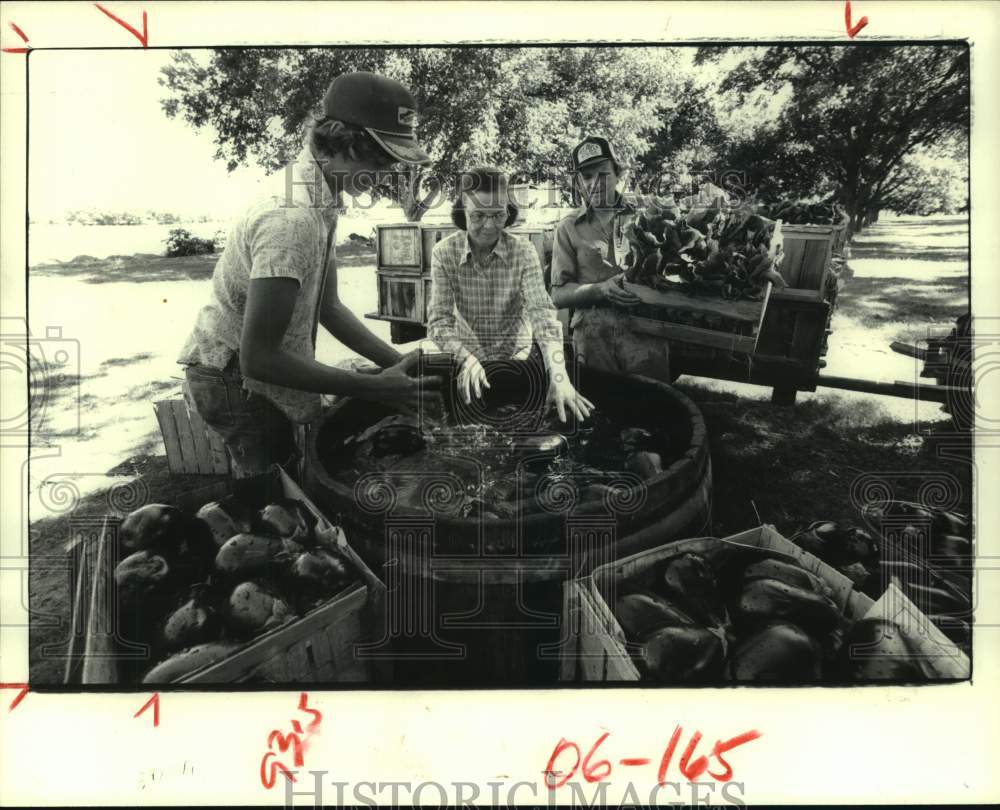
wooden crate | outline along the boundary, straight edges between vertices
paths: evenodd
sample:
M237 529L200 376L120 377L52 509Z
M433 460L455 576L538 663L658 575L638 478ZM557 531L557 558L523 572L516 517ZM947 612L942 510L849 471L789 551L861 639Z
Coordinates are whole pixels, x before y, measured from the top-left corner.
M822 298L825 294L834 242L843 227L828 225L783 225L783 258L778 267L780 273L791 288L810 291L814 297Z
M629 652L625 635L608 602L612 594L625 592L620 587L626 582L648 576L654 567L673 557L686 553L712 554L710 549L760 548L787 557L822 578L832 588L834 601L849 618L859 618L867 614L876 602L856 589L850 579L780 535L772 526L766 525L716 541L712 538L696 538L678 541L632 555L595 569L591 576L571 581L564 586L570 590L564 602L565 619L575 631L576 645L567 649L566 656L575 660L563 662L561 673L565 681L639 681L640 673Z
M230 470L230 459L222 438L207 426L196 411L188 406L184 398L154 402L154 409L161 431L170 472L194 474L228 474Z
M457 232L458 228L453 225L437 225L423 224L422 229L422 270L425 275L429 275L431 271L432 253L434 246L440 241Z
M378 270L377 274L378 292L378 312L368 316L386 320L396 320L423 325L425 321L424 295L426 286L423 277L400 274L395 271L386 271Z
M293 622L249 641L232 655L176 681L183 684L227 683L248 681L279 684L297 682L372 682L388 680L390 673L388 659L358 655L356 645L371 645L380 640L385 624L385 586L349 545L341 530L333 525L279 466L269 475L221 485L215 485L175 504L190 513L206 502L220 498L232 487L236 495L259 507L278 495L301 500L316 518L318 530L337 531L339 548L359 572L359 580L326 603ZM118 559L117 534L109 529L112 521L107 519L99 534L74 545L69 552L77 555L79 576L74 595L73 627L85 629L81 636L72 634L68 652L66 682L82 684L119 684L124 641L115 627L114 569Z
M384 224L376 225L376 265L379 270L392 270L399 274L419 275L423 270L422 249L422 231L419 223L401 223L397 224Z
M423 321L425 325L429 322L429 311L431 299L431 290L432 282L430 276L424 276L422 280L423 282Z

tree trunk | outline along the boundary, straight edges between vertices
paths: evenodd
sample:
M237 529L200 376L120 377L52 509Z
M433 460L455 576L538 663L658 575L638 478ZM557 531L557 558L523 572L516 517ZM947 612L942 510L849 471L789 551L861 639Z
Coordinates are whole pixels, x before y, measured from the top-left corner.
M401 178L399 185L399 200L408 222L419 222L424 214L436 202L442 191L440 185L435 186L422 199L418 199L421 185L424 178L421 171L415 166L410 166L408 178Z

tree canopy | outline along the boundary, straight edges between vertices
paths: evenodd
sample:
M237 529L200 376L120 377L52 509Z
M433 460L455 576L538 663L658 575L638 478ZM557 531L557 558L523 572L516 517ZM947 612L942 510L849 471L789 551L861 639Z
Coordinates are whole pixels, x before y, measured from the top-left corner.
M651 137L659 125L655 115L678 84L675 52L660 48L457 48L216 49L205 66L187 52L180 52L164 70L161 83L169 93L162 103L168 117L181 116L196 128L211 125L216 131L217 154L231 169L251 159L269 170L277 170L296 154L310 112L314 112L332 78L349 70L377 71L402 81L415 94L419 109L419 135L434 160L430 172L447 182L457 171L474 163L492 163L511 173L550 177L566 168L570 149L587 133L608 136L623 160L630 162L651 147ZM427 190L427 178L416 171L388 193L400 200L410 219L420 216L415 198Z
M840 46L700 47L692 65L686 65L680 49L661 47L532 47L217 49L201 62L181 51L162 72L165 114L182 117L195 127L214 127L218 155L231 169L250 161L275 171L299 149L304 127L333 77L351 70L373 70L399 79L414 92L420 109L419 133L434 162L424 173L412 170L381 190L399 201L410 220L420 216L419 198L436 194L440 177L446 189L456 172L475 163L492 163L515 175L562 179L572 146L588 133L609 137L622 160L639 171L641 191L649 191L663 172L675 178L705 171L742 178L748 190L769 201L785 198L837 199L849 210L855 232L881 208L944 210L956 206L967 156L969 109L969 52L965 45L849 45ZM947 195L934 209L934 194Z

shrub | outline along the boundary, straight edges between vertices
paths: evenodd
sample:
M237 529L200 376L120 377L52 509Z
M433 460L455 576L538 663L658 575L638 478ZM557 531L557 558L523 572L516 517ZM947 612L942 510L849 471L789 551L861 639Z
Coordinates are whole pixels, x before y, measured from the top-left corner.
M181 228L171 229L166 240L166 257L177 257L207 254L216 252L215 239L205 239L193 236L188 230Z

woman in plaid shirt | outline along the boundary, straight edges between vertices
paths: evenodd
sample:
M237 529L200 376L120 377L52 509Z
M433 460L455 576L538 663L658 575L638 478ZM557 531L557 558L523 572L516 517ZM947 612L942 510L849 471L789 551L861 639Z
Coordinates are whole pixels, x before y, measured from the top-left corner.
M563 348L563 332L551 300L546 291L537 252L530 242L507 233L505 229L516 221L518 211L509 198L507 178L494 167L476 167L462 174L452 217L459 231L435 245L432 256L432 287L428 321L429 337L444 351L450 352L459 364L458 387L466 403L489 387L482 361L529 358L533 340L539 345L549 377L548 402L555 407L561 421L565 422L567 409L581 420L589 416L594 404L578 393L567 378Z

